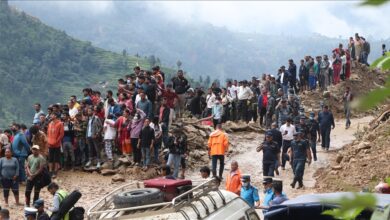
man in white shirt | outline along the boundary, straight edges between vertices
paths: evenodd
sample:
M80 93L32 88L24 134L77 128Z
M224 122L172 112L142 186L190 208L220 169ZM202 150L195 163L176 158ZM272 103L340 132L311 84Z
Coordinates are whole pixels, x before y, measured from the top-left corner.
M232 107L231 111L232 111L231 119L232 121L236 121L237 119L237 98L238 88L234 85L233 85L231 81L228 81L227 84L227 92L233 100L231 102Z
M244 80L238 90L238 119L245 121L247 123L249 123L249 119L250 119L248 112L248 101L252 98L253 94L252 90L247 86L248 84L249 83L245 80Z
M292 122L291 118L286 119L286 123L280 127L280 131L282 134L283 139L282 150L282 170L285 170L285 166L287 160L288 162L290 158L288 158L287 152L291 145L291 141L292 141L296 132L296 130L295 126L290 123Z
M212 113L212 109L215 104L216 98L216 97L211 88L209 88L208 91L208 93L206 97L207 111L207 115L206 115L207 117L211 115Z

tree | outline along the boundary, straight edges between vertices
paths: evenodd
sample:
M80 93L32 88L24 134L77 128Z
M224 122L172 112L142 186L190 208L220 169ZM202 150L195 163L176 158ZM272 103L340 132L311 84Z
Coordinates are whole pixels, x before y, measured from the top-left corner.
M150 67L150 68L154 67L156 63L156 59L154 55L150 55L147 59L149 63Z
M182 63L179 59L176 64L179 70L181 68L182 64Z
M127 52L126 49L123 49L122 54L122 56L126 57L127 56Z
M201 85L203 82L203 78L200 74L199 79L200 80L198 80Z
M161 65L161 62L159 58L157 57L156 59L156 63L157 65Z
M204 82L204 87L209 87L211 82L210 76L207 75L207 76Z

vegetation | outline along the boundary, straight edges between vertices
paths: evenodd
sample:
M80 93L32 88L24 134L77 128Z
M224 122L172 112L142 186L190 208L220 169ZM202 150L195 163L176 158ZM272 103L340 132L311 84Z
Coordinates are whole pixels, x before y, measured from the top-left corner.
M109 87L115 87L117 79L131 72L133 67L137 64L148 70L151 64L149 60L128 56L125 49L121 54L111 52L92 46L90 42L79 41L69 36L64 32L56 30L47 26L31 16L8 7L7 2L0 1L0 34L1 38L0 51L0 127L6 127L13 121L23 122L27 124L31 123L34 112L32 107L35 102L40 102L45 108L49 104L60 102L64 103L71 94L80 95L82 87L91 87L98 90L104 90L100 85L107 81ZM164 68L163 70L170 79L173 70Z

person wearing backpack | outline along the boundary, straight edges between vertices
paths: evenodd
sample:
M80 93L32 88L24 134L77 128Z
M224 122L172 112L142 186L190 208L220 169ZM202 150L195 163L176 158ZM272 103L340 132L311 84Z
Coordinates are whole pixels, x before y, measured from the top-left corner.
M56 183L53 182L49 184L47 188L51 195L52 193L53 197L53 207L49 208L49 212L50 210L53 214L52 216L55 214L53 213L59 212L60 206L61 204L68 195L68 194L65 190L61 189L59 189L59 185ZM64 217L63 216L63 220L69 220L69 213L66 213Z

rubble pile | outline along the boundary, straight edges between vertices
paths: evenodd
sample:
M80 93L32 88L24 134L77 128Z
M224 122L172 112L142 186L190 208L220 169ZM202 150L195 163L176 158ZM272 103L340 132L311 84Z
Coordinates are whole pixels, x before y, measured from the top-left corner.
M372 189L378 182L382 181L386 178L390 177L389 160L390 162L390 150L388 146L390 146L390 120L387 118L379 117L373 121L376 121L378 118L383 119L374 127L364 129L366 129L362 136L350 144L346 146L335 155L329 166L317 174L316 188L322 192L340 191L355 190L361 190L364 188Z
M320 111L320 103L321 101L325 104L329 105L335 117L342 117L344 113L343 105L341 101L346 87L349 86L355 98L366 94L376 88L380 87L384 85L388 76L390 75L390 71L383 72L379 70L372 70L367 67L363 65L358 64L358 66L352 69L352 73L350 79L347 81L343 81L334 87L334 85L329 87L328 91L322 92L317 90L315 91L306 91L302 94L301 99L303 104L308 111L312 110L316 112ZM376 113L377 109L376 109L365 112L357 112L354 110L352 110L352 117L359 117L369 115Z
M189 150L189 154L187 157L187 164L188 168L194 168L209 164L208 147L207 143L210 134L214 130L212 126L203 125L195 119L185 118L170 125L170 130L176 129L180 129L187 138L187 146ZM105 162L102 166L100 171L95 168L84 169L85 171L94 172L100 172L101 175L106 176L112 176L112 182L124 181L127 177L131 179L141 180L150 179L160 175L161 173L160 167L156 165L151 165L146 171L132 163L132 159L126 156L122 156L111 162ZM223 129L228 133L241 132L249 132L264 133L264 130L253 124L248 124L240 122L237 123L233 122L228 122L223 125ZM163 149L160 155L160 161L164 161L164 156L168 153L168 149ZM233 151L235 151L231 148L229 148ZM235 152L228 152L233 153Z

